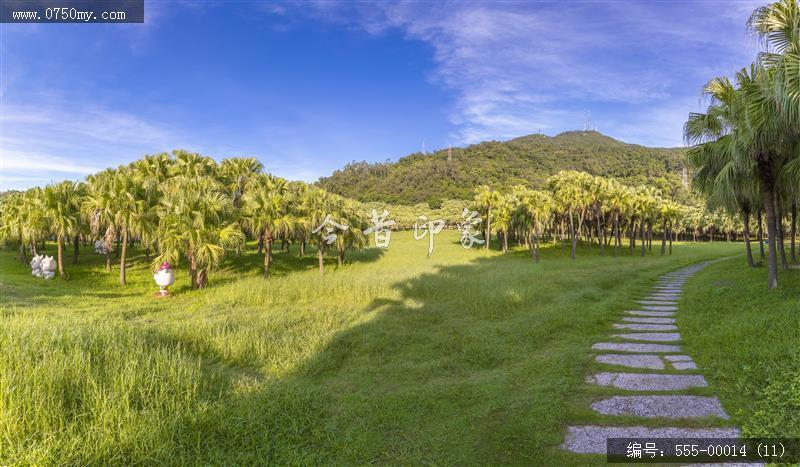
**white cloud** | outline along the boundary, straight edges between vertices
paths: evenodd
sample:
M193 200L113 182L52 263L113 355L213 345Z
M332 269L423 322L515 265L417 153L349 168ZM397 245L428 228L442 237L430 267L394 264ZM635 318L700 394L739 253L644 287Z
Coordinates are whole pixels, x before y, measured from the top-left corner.
M146 154L172 148L177 136L166 127L132 114L104 109L98 106L64 105L53 95L40 98L23 106L11 102L9 97L4 96L0 120L3 132L0 141L0 176L4 188L23 188L38 184L42 180L60 180L66 178L79 178L107 167L117 166Z
M680 125L690 109L676 111L673 102L696 96L705 80L717 74L731 72L747 63L755 54L754 44L746 38L744 24L754 3L681 3L678 7L667 3L583 2L555 4L503 2L409 3L355 4L317 3L316 15L320 19L357 27L371 34L381 34L389 30L401 30L408 39L430 45L437 68L430 79L456 94L451 120L459 129L450 137L465 144L492 138L507 138L535 132L580 128L586 108L612 106L628 109L617 116L629 118L628 124L608 121L604 128L619 129L641 143L680 142ZM664 125L666 116L679 120Z

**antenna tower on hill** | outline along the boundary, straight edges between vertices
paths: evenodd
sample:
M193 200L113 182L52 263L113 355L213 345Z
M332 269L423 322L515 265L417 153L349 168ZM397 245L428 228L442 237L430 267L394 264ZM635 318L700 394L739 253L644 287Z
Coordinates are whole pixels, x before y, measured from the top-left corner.
M593 123L590 110L587 110L586 114L586 118L583 131L586 132L592 131L596 131L596 128Z

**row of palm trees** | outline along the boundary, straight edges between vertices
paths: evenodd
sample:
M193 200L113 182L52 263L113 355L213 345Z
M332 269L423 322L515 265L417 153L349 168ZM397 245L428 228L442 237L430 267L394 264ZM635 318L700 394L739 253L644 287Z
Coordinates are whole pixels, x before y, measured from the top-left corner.
M73 262L77 262L81 240L98 239L106 258L106 269L112 268L111 252L117 249L119 260L119 282L125 286L129 244L136 240L143 248L146 259L156 265L164 261L176 264L185 261L188 265L193 288L202 288L207 285L209 272L220 264L226 252L242 252L246 238L258 238L260 251L264 253L264 275L269 276L274 242L279 239L298 241L302 255L308 242L317 245L320 273L324 273L324 257L329 249L335 249L340 264L344 261L346 251L365 246L366 238L362 231L366 224L357 203L300 182L289 182L265 173L261 164L254 158L225 159L220 163L198 154L179 150L169 153L147 156L128 165L90 175L83 184L68 181L4 195L0 231L4 240L18 244L20 261L27 262L28 253L37 255L37 247L47 239L55 238L60 276L65 277L64 248L70 240L74 248ZM325 231L313 232L328 214L352 228L338 233L336 241L329 245L323 236Z
M763 47L755 62L737 72L733 81L726 77L716 77L708 82L703 91L710 101L705 113L692 113L684 127L686 140L694 146L689 150L690 161L694 168L694 185L708 196L713 203L740 214L744 221L745 238L749 239L751 216L765 212L768 235L768 284L771 289L778 286L779 260L783 270L789 268L785 245L785 224L789 224L792 259L796 261L795 242L797 227L797 206L800 199L800 5L797 0L782 0L755 10L747 24L748 31L761 40ZM749 240L747 246L748 262L755 267Z
M316 245L320 272L324 273L324 257L333 249L341 266L348 250L364 247L368 242L363 230L368 226L366 213L375 208L379 212L388 207L396 228L411 228L421 212L443 219L452 228L462 222L463 201L444 201L439 209L431 211L428 206L391 206L357 203L301 182L291 182L266 174L258 160L245 158L224 159L220 164L207 157L179 150L169 154L150 155L127 165L88 176L85 183L65 182L3 196L0 228L4 241L18 244L20 260L27 262L28 253L37 254L37 246L47 239L56 239L59 273L65 277L64 248L69 241L74 246L73 263L77 262L81 240L98 240L108 271L112 271L112 251L119 259L119 282L125 285L129 244L139 242L147 261L155 266L166 260L172 264L187 263L193 287L206 287L209 271L218 266L227 252L242 253L247 238L257 239L263 258L263 276L269 277L275 242L298 244L301 257L309 244ZM728 239L741 235L749 241L746 225L737 214L722 209L710 210L704 205L685 206L663 197L659 191L648 186L629 187L615 180L573 171L563 171L551 177L543 191L519 185L506 194L483 185L476 189L472 207L481 214L480 228L487 250L495 233L502 250L507 253L510 238L527 247L538 262L541 242L571 242L570 256L574 259L579 241L598 246L602 255L608 247L615 257L623 247L623 236L632 255L639 239L641 255L651 250L654 233L662 235L661 254L672 253L672 241L683 235L695 241L720 235ZM328 216L352 228L338 233L330 245L320 227Z
M672 239L684 228L683 220L688 208L662 196L659 190L648 186L629 187L616 180L574 171L563 171L549 178L544 190L535 190L525 186L515 186L506 194L486 186L480 186L475 190L474 205L483 219L484 248L490 248L492 234L496 232L503 251L508 251L509 237L530 248L531 256L538 261L541 241L561 241L562 247L568 239L571 245L570 256L575 260L578 243L582 241L598 245L602 255L607 247L615 257L623 246L623 237L628 238L631 254L636 247L637 236L640 240L641 256L645 255L647 249L651 249L654 229L662 233L662 254L672 251Z

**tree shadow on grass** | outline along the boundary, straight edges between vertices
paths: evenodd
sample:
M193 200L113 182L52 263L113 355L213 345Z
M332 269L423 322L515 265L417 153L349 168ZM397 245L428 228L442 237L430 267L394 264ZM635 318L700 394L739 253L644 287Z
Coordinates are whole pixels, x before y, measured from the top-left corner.
M228 393L204 410L166 423L121 448L128 461L136 461L136 445L148 443L144 437L156 436L171 446L155 461L253 464L278 463L536 463L552 461L562 437L568 401L586 373L588 347L606 331L615 316L615 289L621 288L631 272L616 266L603 271L604 281L591 280L600 271L585 271L565 263L535 264L527 257L511 256L479 258L468 264L447 266L393 285L398 297L379 297L359 312L370 319L337 333L330 342L284 377L261 381L255 390ZM198 350L202 356L232 367L242 367L225 356ZM560 286L549 286L555 276ZM583 299L588 290L593 300Z

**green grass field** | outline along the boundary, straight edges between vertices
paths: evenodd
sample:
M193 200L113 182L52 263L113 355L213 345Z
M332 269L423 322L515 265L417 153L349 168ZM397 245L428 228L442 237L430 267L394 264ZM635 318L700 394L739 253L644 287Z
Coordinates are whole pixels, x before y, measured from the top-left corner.
M142 257L135 255L128 288L117 285L117 270L104 272L102 257L86 251L76 267L68 263L69 281L37 279L6 250L0 256L0 464L103 464L420 463L454 464L531 463L563 464L587 461L559 450L566 424L603 420L587 411L586 399L596 396L582 384L591 363L590 348L658 275L701 260L740 255L707 268L688 283L680 318L695 358L730 412L749 433L781 434L784 426L800 437L800 365L798 361L800 274L785 277L783 290L768 294L764 269L748 271L739 244L678 244L672 257L650 256L600 257L597 249L582 248L574 263L560 247L547 247L538 265L521 248L504 255L461 248L455 231L439 234L433 258L426 259L427 240L413 241L409 232L395 232L388 252L371 249L349 255L349 264L337 269L332 258L324 277L319 276L314 255L301 260L292 253L277 253L274 274L267 283L259 274L262 258L253 251L227 260L222 270L213 272L208 290L189 291L187 272L181 267L172 299L155 299L156 287Z

